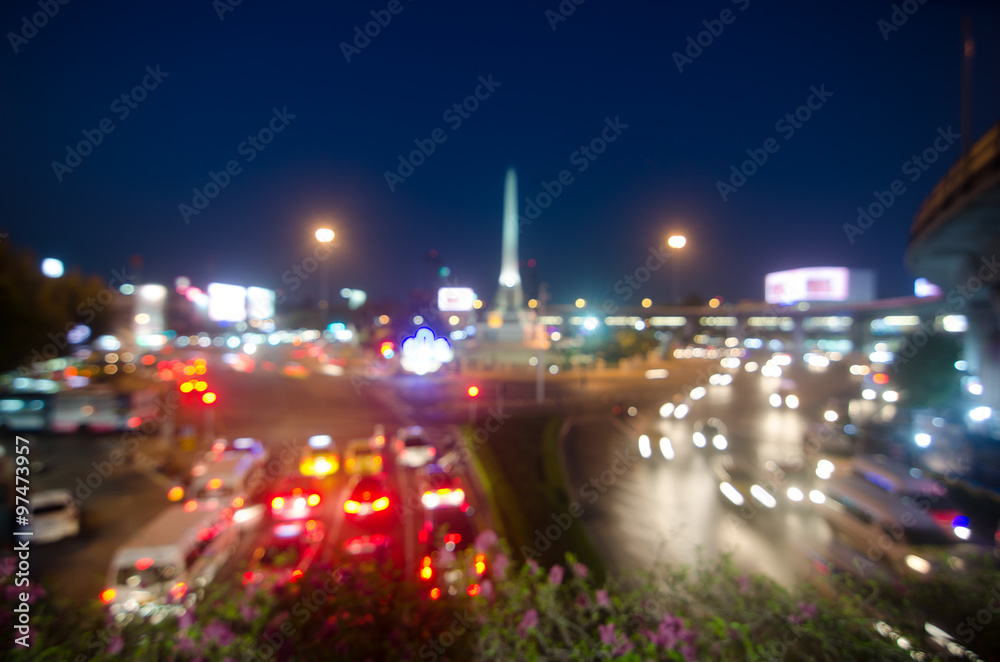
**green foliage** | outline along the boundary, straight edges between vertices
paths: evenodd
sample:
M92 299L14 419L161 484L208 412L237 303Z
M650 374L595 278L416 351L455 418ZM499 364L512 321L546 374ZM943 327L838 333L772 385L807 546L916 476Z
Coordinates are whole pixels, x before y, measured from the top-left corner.
M90 325L96 335L106 331L110 317L108 304L99 304L96 298L105 286L96 278L85 279L79 272L71 272L58 279L46 278L40 271L39 260L29 252L15 252L7 240L0 243L0 309L4 314L4 323L0 328L0 373L21 366L29 368L35 355L45 358L52 358L66 354L65 346L61 347L50 338L50 334L59 337L75 324L84 323ZM105 294L105 303L111 299Z
M826 592L810 584L788 591L766 577L741 575L727 555L693 567L665 566L656 571L599 586L589 569L570 554L547 570L531 561L518 567L510 562L508 547L487 532L476 541L476 549L486 553L488 570L477 597L457 596L432 600L411 581L392 581L376 570L344 573L341 566L315 566L302 581L265 592L234 584L215 587L192 611L157 622L133 622L122 625L106 618L99 603L72 604L34 590L31 605L32 648L11 648L5 660L192 660L196 659L275 660L592 660L596 659L641 660L907 660L911 657L891 639L878 635L874 626L880 619L887 619L918 649L929 650L922 636L922 613L897 613L869 586L837 581ZM942 600L956 597L955 609L981 609L988 587L997 585L996 571L985 565L967 578L942 577L943 586L930 583L911 588ZM16 594L8 584L1 595L0 626L10 631ZM469 550L453 562L467 568L475 550ZM970 581L989 582L972 588Z

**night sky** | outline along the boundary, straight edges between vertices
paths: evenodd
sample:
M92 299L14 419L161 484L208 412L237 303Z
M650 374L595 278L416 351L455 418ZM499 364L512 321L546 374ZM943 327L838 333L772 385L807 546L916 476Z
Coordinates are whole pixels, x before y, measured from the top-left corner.
M289 287L284 275L314 252L313 230L325 220L337 231L337 246L329 260L333 286L366 289L373 298L401 300L424 282L426 255L432 248L452 271L451 283L473 287L492 300L499 272L503 179L508 165L519 171L521 211L544 190L542 181L573 180L521 233L521 260L537 260L537 276L548 284L553 301L622 299L615 282L635 272L670 231L683 231L690 237L679 266L682 293L762 299L764 273L801 266L850 266L876 269L879 296L912 294L912 276L902 267L909 226L920 203L961 153L954 140L925 171L905 163L934 145L939 132L960 131L962 15L970 15L976 37L972 126L976 138L1000 117L1000 2L903 4L914 13L893 26L891 2L56 2L55 0L3 2L3 229L15 244L108 278L135 254L143 256L142 280L170 282L179 274L203 285L211 280L272 288ZM905 187L881 218L850 242L844 227L898 178ZM773 138L766 162L724 201L716 184ZM194 188L202 189L233 160L235 175L188 223L179 205L194 205ZM399 157L434 142L434 150L404 181L386 182L386 172L399 173ZM660 269L637 293L661 301L670 294L670 268ZM59 11L37 30L23 23L49 1ZM66 154L89 134L101 139L79 162ZM810 118L797 126L777 122L811 100ZM592 160L577 150L604 135L614 137ZM283 129L259 149L246 140L271 125ZM356 28L391 18L375 37L357 38ZM316 296L315 276L290 295ZM464 118L451 108L480 92ZM138 85L141 101L120 99Z

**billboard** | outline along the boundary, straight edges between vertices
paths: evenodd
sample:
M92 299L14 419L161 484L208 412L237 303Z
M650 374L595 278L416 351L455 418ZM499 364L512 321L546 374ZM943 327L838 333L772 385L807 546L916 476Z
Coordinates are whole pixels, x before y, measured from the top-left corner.
M474 292L471 288L463 287L441 287L438 293L438 309L443 312L467 312L473 310L473 306L476 296Z
M765 279L765 302L772 304L791 304L799 302L835 302L862 299L866 297L860 292L852 297L851 286L851 271L846 267L810 267L766 274Z
M217 283L210 283L207 288L208 294L208 315L211 320L217 322L238 322L245 321L247 317L247 288L240 286Z
M134 298L133 332L137 341L140 345L157 344L156 342L149 343L144 340L148 337L161 335L165 328L165 309L167 290L165 286L158 284L144 284L137 287Z

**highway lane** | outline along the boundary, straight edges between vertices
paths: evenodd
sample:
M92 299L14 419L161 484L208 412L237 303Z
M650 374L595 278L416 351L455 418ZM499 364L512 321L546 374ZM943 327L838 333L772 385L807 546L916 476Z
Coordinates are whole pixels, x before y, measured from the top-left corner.
M802 404L798 410L772 409L766 400L778 383L772 379L737 371L732 386L709 386L703 399L688 402L691 410L683 420L661 420L657 414L636 422L636 427L611 426L599 419L581 419L565 439L564 450L571 492L583 499L586 523L613 570L652 569L659 560L691 564L730 550L738 566L748 572L762 572L789 586L809 572L809 552L829 546L833 537L830 528L808 507L753 511L734 507L721 493L710 463L715 450L695 447L692 438L696 423L715 415L727 425L728 451L740 462L760 467L767 458L781 461L803 455L802 435L806 421L816 421L829 397L850 392L853 384L839 366L822 375L793 370ZM651 436L653 457L639 458L637 439L642 432ZM670 397L656 400L651 393L635 398L639 409L648 412ZM667 461L658 450L660 436L669 437L675 458ZM631 457L631 465L619 473L613 472L615 454ZM683 394L691 385L668 380L674 390ZM601 493L585 489L587 483L605 490Z

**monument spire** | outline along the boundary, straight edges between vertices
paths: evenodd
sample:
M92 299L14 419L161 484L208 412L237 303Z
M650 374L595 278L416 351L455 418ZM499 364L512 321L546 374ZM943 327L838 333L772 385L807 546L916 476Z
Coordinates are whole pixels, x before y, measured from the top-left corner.
M523 294L518 261L518 245L519 227L517 193L517 178L515 170L512 166L506 173L504 192L503 223L501 266L496 307L498 311L503 313L521 311L523 303Z

